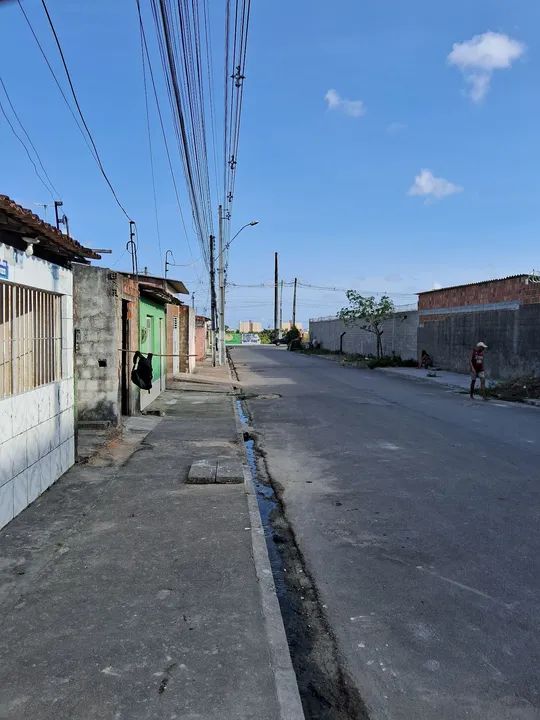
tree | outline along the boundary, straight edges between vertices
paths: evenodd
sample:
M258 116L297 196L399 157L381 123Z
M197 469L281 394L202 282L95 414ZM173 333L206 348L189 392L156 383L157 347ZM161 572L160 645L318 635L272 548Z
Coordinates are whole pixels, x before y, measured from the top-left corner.
M385 320L394 312L395 308L394 303L388 296L383 295L377 302L373 296L365 297L356 291L352 290L347 290L346 295L349 302L349 306L340 310L338 316L347 325L353 325L359 323L361 328L376 335L377 347L377 358L382 358L382 339L383 331L382 326Z

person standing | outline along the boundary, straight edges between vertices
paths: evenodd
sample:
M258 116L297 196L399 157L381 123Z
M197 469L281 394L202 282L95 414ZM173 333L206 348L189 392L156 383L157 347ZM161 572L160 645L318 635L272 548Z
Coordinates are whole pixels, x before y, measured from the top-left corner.
M470 361L471 375L470 398L474 400L474 392L477 378L480 382L482 395L484 400L487 400L485 381L484 352L487 346L484 342L478 342L474 349L473 349Z

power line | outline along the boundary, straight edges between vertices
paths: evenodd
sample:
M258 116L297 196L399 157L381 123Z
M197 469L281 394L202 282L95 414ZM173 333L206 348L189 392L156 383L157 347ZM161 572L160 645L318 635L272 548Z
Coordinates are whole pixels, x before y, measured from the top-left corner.
M44 179L39 172L37 167L26 144L19 134L18 134L5 110L1 100L0 101L0 109L12 132L17 139L23 147L32 165L37 176L50 195L53 200L55 199L50 187Z
M40 156L34 144L15 109L4 82L0 76L0 82L11 109L24 134L28 140L34 152L40 166L48 183L47 188L54 200L54 192L57 198L59 194L51 180L44 166ZM37 172L37 169L33 161L25 144L15 131L8 118L3 108L2 111L15 135L23 145Z
M197 2L193 0L152 0L152 7L158 42L174 124L178 147L182 159L187 187L192 209L192 215L200 246L207 268L209 264L208 237L213 234L213 216L209 180L205 114L204 88L201 53L201 26Z
M41 44L26 12L20 0L18 0L18 4L40 51L56 84L58 89L78 128L94 160L96 160L95 153L71 105L68 100L51 64Z
M94 140L81 109L60 42L55 28L47 7L45 0L41 0L47 19L55 40L62 62L71 91L76 107L89 139L95 154L95 158L101 173L110 189L115 200L118 206L122 211L128 220L132 220L121 203L113 186L105 170Z
M191 257L193 257L193 253L191 247L182 209L174 172L168 143L158 95L153 71L144 28L139 0L136 0L140 29L143 44L153 89L154 96L162 133L169 168L178 208L183 229L186 240Z
M146 119L148 141L153 195L156 230L160 260L160 268L162 265L163 258L162 254L160 228L157 203L157 199L152 145L150 120L146 74L146 64L144 50L144 41L141 27L141 53L143 77L143 84L145 101Z

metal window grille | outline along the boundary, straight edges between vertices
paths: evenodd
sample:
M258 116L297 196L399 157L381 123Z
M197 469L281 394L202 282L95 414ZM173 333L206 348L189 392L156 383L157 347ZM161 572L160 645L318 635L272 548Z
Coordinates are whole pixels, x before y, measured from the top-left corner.
M0 282L0 398L12 396L61 379L62 372L61 361L62 356L61 327L61 296L51 293L10 283Z
M178 317L173 317L173 328L176 329L178 328Z

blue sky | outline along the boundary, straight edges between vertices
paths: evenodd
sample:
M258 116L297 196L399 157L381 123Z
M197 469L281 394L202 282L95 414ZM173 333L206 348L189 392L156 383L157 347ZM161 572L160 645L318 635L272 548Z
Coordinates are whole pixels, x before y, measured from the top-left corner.
M231 249L229 280L245 285L272 281L274 250L279 252L283 279L300 278L303 283L390 292L398 303L411 303L415 291L532 270L540 266L538 197L540 189L537 129L540 106L538 36L540 5L530 0L436 3L425 0L345 0L331 4L318 0L294 3L253 1L234 213L232 231L255 217L261 223L239 235ZM177 263L190 264L199 258L177 154L174 160L182 188L191 252L181 228L153 106L151 121L155 152L160 243L157 238L149 166L138 28L134 2L97 0L91 3L51 0L49 5L87 118L118 195L139 226L139 264L159 273L165 249L172 249ZM0 73L16 108L64 202L74 237L86 244L114 249L104 263L127 269L127 223L102 180L46 68L16 3L0 3ZM51 202L22 149L0 115L0 192L43 214L34 203ZM230 288L227 322L233 326L244 317L272 324L273 289ZM344 303L344 294L301 288L299 294L298 319L331 314ZM38 0L26 0L24 5L61 78L60 65ZM199 311L207 305L206 275L201 262L174 271L195 291ZM215 74L222 80L223 0L209 0L215 51ZM290 315L291 290L284 294L284 318ZM220 109L220 82L216 82L216 107Z

